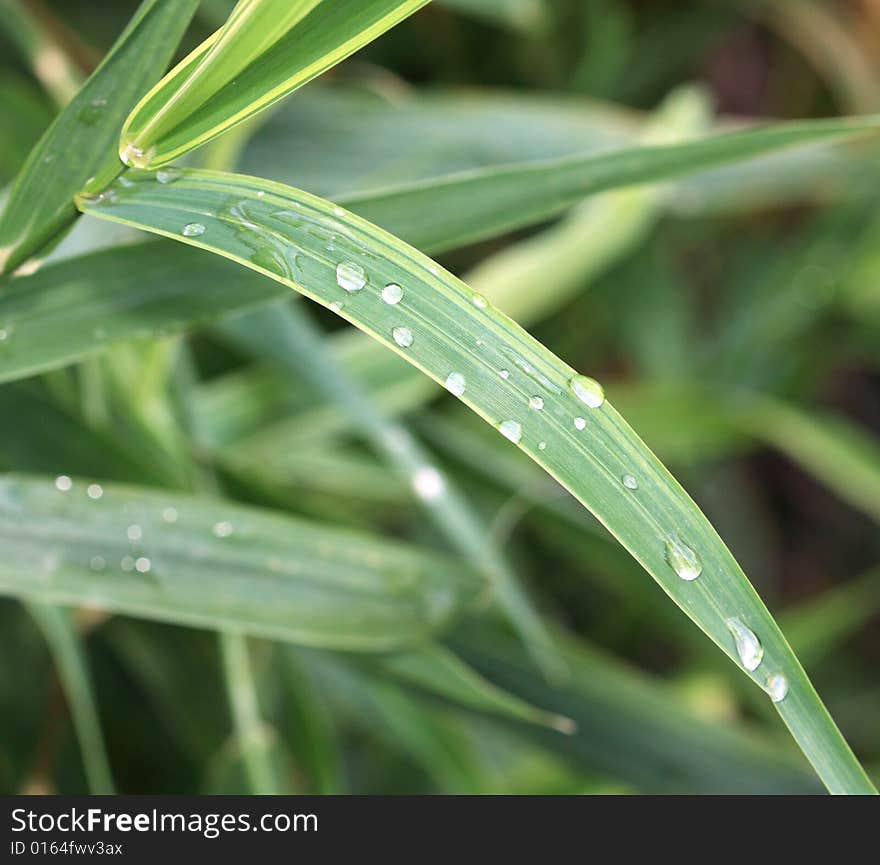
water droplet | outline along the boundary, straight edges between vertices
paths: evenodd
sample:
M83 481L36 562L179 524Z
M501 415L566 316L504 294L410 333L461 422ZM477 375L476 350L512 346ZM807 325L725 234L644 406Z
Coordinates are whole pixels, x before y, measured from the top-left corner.
M466 379L461 373L455 372L451 372L448 376L445 382L446 389L455 396L460 397L466 392Z
M82 200L98 206L115 202L116 195L113 190L105 190L97 193L89 193L82 195Z
M401 326L399 327L395 327L392 331L392 335L395 342L398 346L406 348L411 346L414 340L413 335L410 329L406 327Z
M335 301L329 304L329 308L333 313L338 313L344 308L344 304L340 301Z
M257 198L262 199L265 195L265 191L261 190L260 190L256 192Z
M11 330L8 328L0 328L0 342L4 342L8 339L11 334Z
M591 408L598 408L602 406L605 399L604 390L601 384L593 379L582 375L576 375L570 381L570 387L579 400Z
M418 469L414 474L412 480L413 489L419 498L427 502L433 502L440 498L445 492L445 482L442 476L438 470L432 466L425 466Z
M148 573L151 569L151 562L149 558L145 557L138 557L134 563L135 570L139 573Z
M127 555L122 558L120 562L120 566L122 570L128 572L133 570L135 566L135 560L131 555Z
M231 536L234 529L232 523L228 521L221 521L214 524L212 531L215 536L219 538L223 538Z
M142 530L140 526L136 524L132 524L127 528L126 533L127 536L130 541L135 542L140 541L142 537Z
M529 405L531 409L536 410L542 410L545 404L543 398L536 395L529 398Z
M480 294L474 294L472 297L472 302L474 306L480 309L486 309L488 306L488 302L486 298Z
M106 561L101 555L97 555L92 557L90 561L90 566L92 570L97 571L101 571L105 569L106 565Z
M156 180L161 184L168 184L173 182L181 176L181 172L177 167L169 166L158 170L155 175Z
M87 494L90 499L96 500L100 499L103 495L103 489L101 485L96 483L88 485Z
M763 648L757 636L739 618L729 618L726 623L735 640L736 649L740 660L744 668L749 671L755 670L761 662L763 655Z
M671 538L666 541L666 561L679 577L684 580L689 581L697 579L702 571L702 562L698 554L686 544L677 538Z
M546 448L546 442L544 441L540 441L538 445L539 450L544 451Z
M178 512L176 508L172 507L166 507L162 512L162 520L166 523L172 524L176 522L178 518Z
M509 379L509 374L510 376L509 370L505 369L502 369L498 371L498 375L503 379L505 380Z
M768 676L766 680L765 688L771 699L775 703L781 702L786 696L788 692L788 682L784 675L777 673Z
M366 284L366 275L364 270L359 264L351 262L342 262L337 266L336 271L337 284L347 292L356 292L362 290Z
M119 153L121 161L130 167L146 168L154 153L154 147L147 151L130 141L124 144L120 149Z
M182 235L186 237L197 237L203 235L207 228L202 224L197 222L193 222L185 225L181 232Z
M381 292L381 296L384 302L391 305L394 305L400 302L404 294L403 290L399 284L392 283L385 286Z
M630 490L637 490L639 486L637 479L633 475L627 474L622 477L622 482L625 487Z
M72 487L72 481L70 477L65 475L59 475L55 480L55 486L58 491L65 492L69 491Z
M341 217L345 215L345 211L340 207L334 207L333 210L334 215Z
M505 420L499 424L498 429L503 436L515 444L517 444L521 441L522 435L521 425L517 422L512 420Z
M586 426L586 420L582 417L576 417L573 422L576 429L580 430L584 430Z

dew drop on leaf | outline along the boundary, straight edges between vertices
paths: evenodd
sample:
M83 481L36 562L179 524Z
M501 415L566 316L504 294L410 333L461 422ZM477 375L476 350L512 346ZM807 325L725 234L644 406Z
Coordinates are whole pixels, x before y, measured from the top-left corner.
M402 287L395 283L390 283L384 287L381 293L382 300L389 305L394 305L400 302L404 294Z
M788 692L788 682L784 675L777 673L768 676L766 680L765 688L771 699L775 703L781 702L786 696Z
M586 405L591 408L598 408L602 406L605 400L604 390L601 384L593 379L582 375L576 375L570 381L570 385L571 389L577 398Z
M186 237L197 237L203 235L207 228L202 224L197 222L193 222L185 225L180 233Z
M668 564L681 579L688 581L692 581L698 578L702 572L702 562L698 554L686 544L677 538L671 538L666 541L665 557Z
M404 326L394 327L392 331L392 335L395 342L399 347L407 348L411 346L414 340L413 334L410 329Z
M337 265L336 272L337 284L347 292L356 292L362 290L366 284L366 275L364 270L359 264L352 262L342 262Z
M466 379L461 373L455 372L451 372L448 376L445 382L446 389L455 396L460 397L466 392Z
M522 431L521 426L517 421L511 420L505 420L499 424L498 429L504 437L515 444L520 443L522 436Z
M759 665L763 657L763 648L756 634L739 619L734 617L727 620L726 624L734 638L738 656L744 668L749 671L755 670Z

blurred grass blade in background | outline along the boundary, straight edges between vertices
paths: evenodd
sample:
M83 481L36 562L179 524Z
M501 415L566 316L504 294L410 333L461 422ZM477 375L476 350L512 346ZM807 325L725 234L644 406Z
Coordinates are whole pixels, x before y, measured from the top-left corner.
M14 269L36 255L78 216L72 199L93 178L100 189L122 169L113 148L122 123L135 102L165 69L198 4L198 0L144 0L134 17L99 66L63 111L59 114L34 148L18 175L0 220L0 273Z
M161 621L233 630L315 646L353 650L384 650L419 643L448 624L462 609L476 602L486 588L485 581L462 564L421 549L220 501L152 490L79 482L62 475L56 481L5 476L0 482L0 533L5 554L0 562L0 594L54 604L87 606Z
M205 142L272 104L353 53L425 4L426 0L240 0L224 27L199 46L148 93L133 110L123 128L119 157L127 164L141 167L162 165Z
M276 279L337 312L440 383L534 459L595 514L689 616L753 681L765 690L817 772L831 792L873 792L871 784L836 727L774 621L720 538L695 504L609 404L599 383L574 371L459 280L407 244L329 202L283 185L235 175L200 171L181 171L170 184L158 181L152 172L131 172L99 196L81 197L78 204L88 213L148 230L211 250Z

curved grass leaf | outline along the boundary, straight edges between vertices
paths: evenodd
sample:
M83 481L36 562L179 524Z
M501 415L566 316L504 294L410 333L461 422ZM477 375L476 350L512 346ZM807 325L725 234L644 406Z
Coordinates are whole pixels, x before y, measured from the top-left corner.
M161 165L206 142L277 101L353 53L426 4L426 0L240 0L226 24L173 69L138 103L125 123L120 144L120 157L126 164L144 167Z
M51 480L5 476L0 479L0 536L4 552L0 566L0 593L51 604L89 606L161 621L232 630L314 646L352 650L383 650L419 643L441 628L485 589L485 581L459 562L405 546L252 509L178 494L114 486L91 486L75 481L67 492L56 489Z
M164 70L197 5L199 0L144 0L134 17L98 68L43 135L19 173L0 221L0 273L16 268L40 250L77 217L73 199L93 177L101 187L121 169L113 146L124 119L137 98Z
M597 384L587 381L448 272L395 237L324 200L284 186L237 175L191 171L171 183L158 183L152 173L129 173L97 200L81 199L84 211L209 249L274 278L334 310L442 384L452 376L463 401L541 465L589 509L658 582L663 589L722 650L739 664L736 642L729 623L735 618L756 633L764 649L760 665L746 674L767 690L783 676L788 688L776 707L823 781L833 792L868 792L873 790L776 624L725 545L695 504L607 401ZM400 300L389 303L382 295L389 285L401 286Z

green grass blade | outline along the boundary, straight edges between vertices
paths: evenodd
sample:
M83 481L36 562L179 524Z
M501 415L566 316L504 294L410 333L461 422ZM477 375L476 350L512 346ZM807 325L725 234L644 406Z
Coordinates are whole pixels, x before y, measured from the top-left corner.
M567 734L573 733L576 727L570 719L538 709L515 696L498 688L481 676L450 650L438 645L431 645L414 652L388 656L375 663L382 672L428 693L436 694L477 711L506 717L548 727Z
M738 666L739 656L729 622L737 619L757 635L763 647L761 663L747 674L760 686L770 690L784 678L788 689L775 706L827 787L834 792L870 792L874 789L847 745L773 619L729 551L695 504L604 397L599 386L583 378L448 272L395 237L324 200L281 185L235 175L191 171L169 184L158 183L151 173L130 173L98 200L80 200L84 211L209 249L274 278L334 310L442 384L453 374L464 379L463 401L541 465L589 509L657 581L662 588ZM394 304L383 300L381 293L389 284L402 286L402 298Z
M0 273L14 269L37 253L77 217L73 200L92 177L100 187L117 174L121 167L115 152L115 142L124 119L137 99L164 70L197 5L199 0L144 0L133 18L101 64L41 138L19 173L0 221Z
M410 485L425 512L453 548L494 586L501 606L532 652L538 663L551 679L565 676L564 667L541 621L522 589L519 580L494 543L487 539L488 529L467 500L435 462L431 455L409 431L390 417L351 379L324 342L321 332L312 325L304 311L293 308L275 308L256 311L246 318L233 320L223 327L224 332L256 354L269 358L310 383L315 390L328 396L350 420L360 433Z
M218 634L229 704L236 732L236 739L251 792L260 795L271 795L281 792L279 782L271 756L272 735L260 716L256 687L246 638L239 633L227 631Z
M485 582L461 563L422 550L253 509L180 494L114 486L88 486L77 481L68 492L58 491L51 481L5 476L0 482L0 534L5 554L0 565L0 594L64 605L86 605L155 620L233 630L315 646L368 651L416 644L438 630L485 589Z
M95 699L91 684L87 661L79 637L67 611L42 603L27 603L26 607L44 635L52 653L70 710L80 745L83 761L91 792L95 794L109 795L115 791Z
M165 164L262 110L341 61L423 6L429 0L359 0L347 2L312 0L240 0L225 25L172 70L138 104L124 124L120 145L120 157L126 164L144 167Z
M373 222L397 230L396 212L404 206L417 214L402 227L402 239L427 252L458 246L550 218L590 195L618 187L670 180L798 145L876 131L880 121L873 116L782 123L680 143L632 147L604 153L470 171L441 179L405 184L382 193L377 191L345 198L346 207ZM444 217L446 230L438 243L436 222Z

